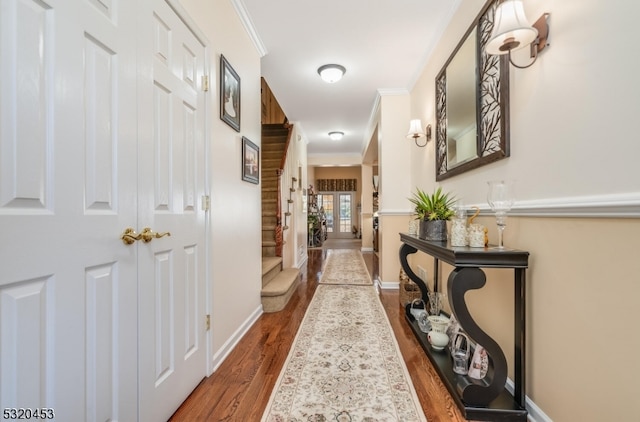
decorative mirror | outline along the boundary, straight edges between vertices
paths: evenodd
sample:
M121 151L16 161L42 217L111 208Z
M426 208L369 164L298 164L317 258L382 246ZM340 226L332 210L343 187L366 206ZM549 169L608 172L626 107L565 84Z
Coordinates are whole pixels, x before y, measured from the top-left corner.
M498 0L489 0L464 36L436 78L436 180L439 181L509 156L509 90L508 59L505 55L493 56L486 53L484 48L491 35Z

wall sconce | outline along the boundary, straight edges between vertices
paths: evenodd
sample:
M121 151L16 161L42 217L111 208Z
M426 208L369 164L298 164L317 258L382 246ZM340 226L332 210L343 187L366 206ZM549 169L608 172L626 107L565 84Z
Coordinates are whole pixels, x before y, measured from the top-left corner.
M422 128L421 119L414 119L410 121L410 127L407 136L408 140L409 139L413 138L415 142L418 147L424 147L431 139L431 124L427 125L423 133ZM424 136L426 137L424 144L418 144L418 139Z
M539 53L548 45L547 41L549 29L548 22L549 13L545 13L532 25L529 24L524 12L523 0L504 0L496 9L494 21L494 27L490 38L486 45L485 50L489 55L496 55L509 54L509 61L514 67L522 69L530 67L536 60ZM527 65L522 66L514 63L511 57L511 51L516 50L530 45L530 57L534 59Z
M338 81L342 78L346 71L345 67L337 64L327 64L320 67L317 71L320 76L322 80L328 83L334 83Z

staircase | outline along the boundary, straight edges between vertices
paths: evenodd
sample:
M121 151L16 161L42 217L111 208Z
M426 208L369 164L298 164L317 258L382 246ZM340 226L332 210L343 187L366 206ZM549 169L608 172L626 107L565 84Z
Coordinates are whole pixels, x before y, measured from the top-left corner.
M286 153L289 128L284 124L262 124L262 152L261 156L262 176L262 287L261 291L263 312L277 312L284 308L293 294L300 278L300 271L296 268L283 269L281 253L282 245L276 242L276 231L288 229L285 221L285 226L280 225L279 189L281 169L283 158Z

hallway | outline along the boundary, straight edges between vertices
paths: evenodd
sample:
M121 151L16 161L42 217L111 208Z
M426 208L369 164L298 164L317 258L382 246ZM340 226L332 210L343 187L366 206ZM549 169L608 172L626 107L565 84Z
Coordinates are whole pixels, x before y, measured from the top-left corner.
M204 379L172 417L171 421L259 421L261 417L296 334L322 274L323 263L326 258L326 249L309 250L307 266L302 272L302 279L297 290L285 309L281 312L262 315L218 369L211 377ZM425 414L429 422L457 422L464 421L450 396L433 371L429 362L404 319L396 290L383 290L380 297L393 329ZM373 280L378 279L378 257L370 252L364 252L363 256Z

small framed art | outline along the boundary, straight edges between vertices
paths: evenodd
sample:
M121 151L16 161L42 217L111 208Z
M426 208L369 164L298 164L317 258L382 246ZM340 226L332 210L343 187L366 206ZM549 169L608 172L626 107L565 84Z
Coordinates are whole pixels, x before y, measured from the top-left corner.
M260 170L259 165L259 147L252 142L247 138L243 136L242 139L242 180L257 184L259 183L259 174Z
M220 62L220 115L221 119L238 132L240 132L241 101L241 81L239 76L223 55L221 55Z

